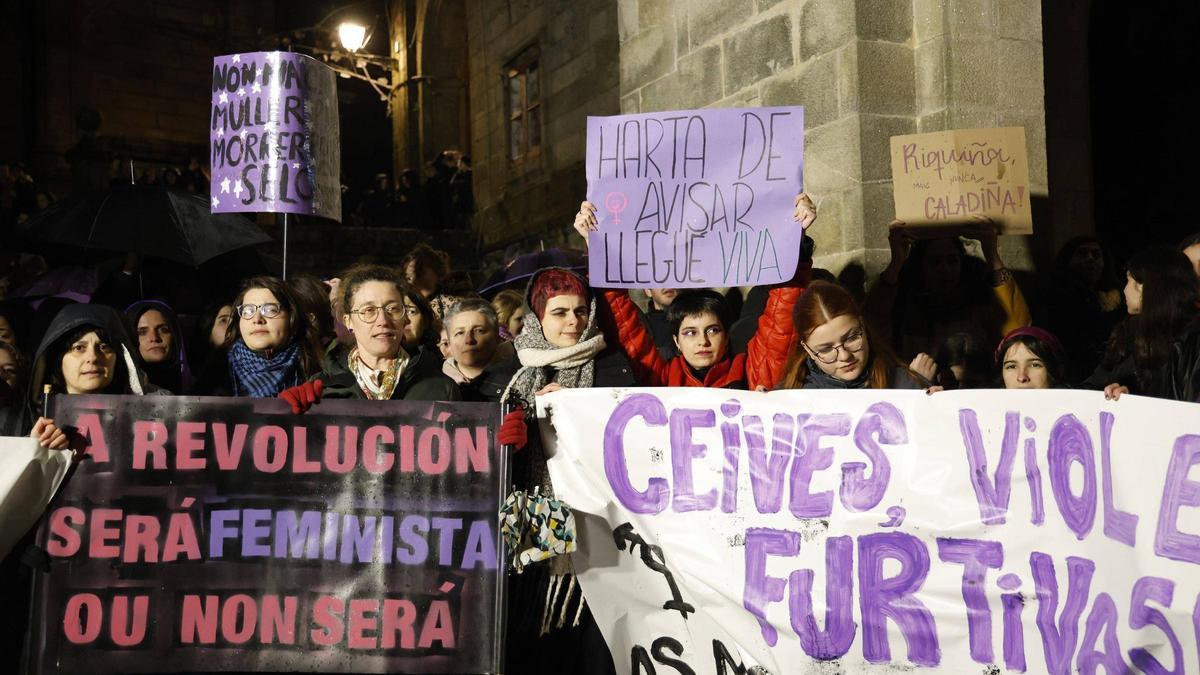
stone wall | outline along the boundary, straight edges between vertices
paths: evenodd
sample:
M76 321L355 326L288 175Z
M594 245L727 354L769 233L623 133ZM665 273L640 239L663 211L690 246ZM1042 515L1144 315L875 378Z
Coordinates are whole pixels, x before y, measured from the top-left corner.
M64 154L81 139L75 120L80 108L92 108L104 116L100 132L115 153L146 162L185 164L191 152L206 153L212 57L217 54L257 49L260 31L271 33L275 18L272 0L212 4L203 0L138 0L127 2L49 0L34 4L29 21L31 71L32 127L24 130L32 139L30 151L36 176L62 188L68 184L68 170Z
M1043 100L1040 6L1032 0L619 0L621 110L631 112L700 107L806 105L806 188L817 200L822 220L813 233L818 245L818 264L836 270L855 262L874 272L887 263L886 225L893 217L888 138L893 135L961 127L1026 126L1034 199L1047 194ZM1002 237L1002 248L1010 265L1020 268L1031 264L1025 238Z
M564 243L575 245L569 236L571 221L584 194L585 116L619 113L618 13L616 0L544 0L467 0L467 27L470 73L471 149L474 160L474 181L478 212L475 220L482 248L501 260L515 253ZM503 67L534 43L539 47L542 78L542 151L535 161L518 164L509 161Z

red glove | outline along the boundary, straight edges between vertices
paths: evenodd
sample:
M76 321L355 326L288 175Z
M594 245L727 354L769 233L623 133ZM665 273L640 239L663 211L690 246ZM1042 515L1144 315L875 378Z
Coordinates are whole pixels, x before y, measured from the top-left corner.
M505 415L497 432L497 442L501 445L512 445L517 452L527 446L528 436L528 428L522 408L518 408Z
M284 390L277 396L289 403L294 414L301 414L305 412L315 403L320 401L324 383L320 380L310 381Z

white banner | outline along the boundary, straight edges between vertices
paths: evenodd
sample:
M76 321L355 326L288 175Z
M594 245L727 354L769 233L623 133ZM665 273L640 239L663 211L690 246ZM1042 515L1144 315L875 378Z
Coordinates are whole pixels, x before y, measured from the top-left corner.
M0 437L0 558L6 556L13 545L25 535L41 516L66 474L71 462L71 450L50 450L40 446L36 439L25 437Z
M563 390L540 398L539 411L556 493L576 510L580 547L573 559L585 594L621 673L776 673L893 673L919 666L945 673L1199 673L1200 657L1200 406L1128 396L1110 403L1098 392L1046 391L1005 392L785 391L763 394L722 389Z

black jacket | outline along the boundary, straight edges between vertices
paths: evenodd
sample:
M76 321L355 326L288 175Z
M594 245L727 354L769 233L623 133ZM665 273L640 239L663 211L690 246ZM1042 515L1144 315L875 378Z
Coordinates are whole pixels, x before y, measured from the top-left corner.
M422 346L410 359L395 388L391 400L438 401L463 401L458 385L442 373L441 356ZM353 374L338 350L326 360L324 372L316 377L324 382L323 397L331 399L366 398Z
M50 382L52 369L61 365L48 363L48 353L56 343L84 326L103 330L114 347L117 357L116 372L112 382L104 394L127 394L168 393L145 384L145 376L138 367L137 352L125 329L120 316L110 307L94 304L72 304L63 307L50 323L34 355L21 409L3 416L4 435L21 436L28 434L40 413L44 385ZM56 391L60 395L66 392Z

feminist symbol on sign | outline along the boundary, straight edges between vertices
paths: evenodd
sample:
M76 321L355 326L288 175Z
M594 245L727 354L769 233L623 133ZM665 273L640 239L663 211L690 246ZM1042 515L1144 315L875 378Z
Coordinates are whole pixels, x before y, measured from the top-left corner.
M625 194L620 192L609 192L605 199L605 207L613 215L613 225L620 225L619 214L627 207L628 200Z

